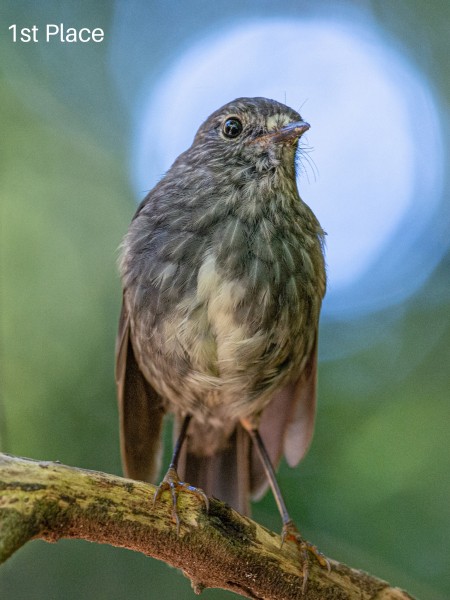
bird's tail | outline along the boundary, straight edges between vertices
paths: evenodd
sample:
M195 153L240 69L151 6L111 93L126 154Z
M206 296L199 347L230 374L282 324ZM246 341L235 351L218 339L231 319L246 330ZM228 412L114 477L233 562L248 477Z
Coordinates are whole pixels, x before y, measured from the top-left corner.
M209 496L214 496L227 503L242 514L248 515L250 511L250 439L248 433L238 424L223 446L211 455L203 455L198 450L193 452L187 439L179 460L178 471L180 479L202 489ZM176 425L175 430L180 429ZM198 440L198 431L196 436Z

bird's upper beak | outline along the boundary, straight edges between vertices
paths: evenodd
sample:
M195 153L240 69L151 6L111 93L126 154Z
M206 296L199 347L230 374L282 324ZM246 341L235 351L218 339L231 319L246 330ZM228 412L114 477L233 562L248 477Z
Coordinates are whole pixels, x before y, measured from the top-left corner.
M269 132L258 137L253 140L255 142L261 142L265 143L272 142L279 142L294 143L310 128L309 124L303 121L298 121L290 123L276 130Z

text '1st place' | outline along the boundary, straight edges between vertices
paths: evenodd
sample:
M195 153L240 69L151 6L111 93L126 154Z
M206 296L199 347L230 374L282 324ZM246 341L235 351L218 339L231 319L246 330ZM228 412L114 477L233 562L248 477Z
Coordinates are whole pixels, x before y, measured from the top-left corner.
M51 42L68 43L86 43L93 42L98 43L103 41L105 36L103 29L98 27L91 29L87 27L77 28L71 27L67 27L62 23L58 24L47 24L43 30L35 25L28 27L18 27L16 23L8 27L8 30L12 32L12 40L15 44L16 42L27 43L39 43L41 40L47 43Z

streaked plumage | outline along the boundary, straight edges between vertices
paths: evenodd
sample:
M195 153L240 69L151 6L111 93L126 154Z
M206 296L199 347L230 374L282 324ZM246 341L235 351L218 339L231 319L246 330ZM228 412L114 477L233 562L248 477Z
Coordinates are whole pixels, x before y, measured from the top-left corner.
M188 438L179 466L180 477L235 506L239 511L248 512L249 493L259 497L267 486L263 470L240 423L245 418L256 424L275 466L284 452L290 465L295 465L305 453L312 437L316 396L317 332L321 303L325 290L323 232L315 216L298 195L295 176L295 159L298 137L278 135L284 126L302 121L300 115L281 103L262 98L239 98L216 111L201 126L193 142L139 206L123 243L120 267L123 286L123 305L117 345L117 376L121 422L122 454L126 473L133 478L155 480L159 470L161 420L165 413L175 413L178 422L185 414L192 414ZM229 117L240 120L244 129L237 139L226 139L223 127Z

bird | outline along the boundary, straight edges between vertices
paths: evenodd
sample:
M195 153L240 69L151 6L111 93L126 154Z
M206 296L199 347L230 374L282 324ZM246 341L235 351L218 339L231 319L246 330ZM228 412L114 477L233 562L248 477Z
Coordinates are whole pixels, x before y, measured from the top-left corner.
M116 347L116 374L120 419L121 454L126 476L155 483L160 470L162 425L166 415L174 415L174 451L170 466L156 494L156 500L166 488L173 494L174 518L180 527L175 503L179 492L194 490L208 506L209 495L221 499L243 514L250 514L250 499L259 499L270 485L283 521L283 538L297 541L304 555L311 551L323 566L329 564L316 548L303 540L291 519L274 473L283 454L291 467L297 465L309 447L313 433L316 402L319 315L326 288L324 232L316 216L300 196L297 185L301 136L311 128L293 108L269 98L237 98L212 113L200 126L191 145L175 162L139 205L121 245L119 264L123 297Z

